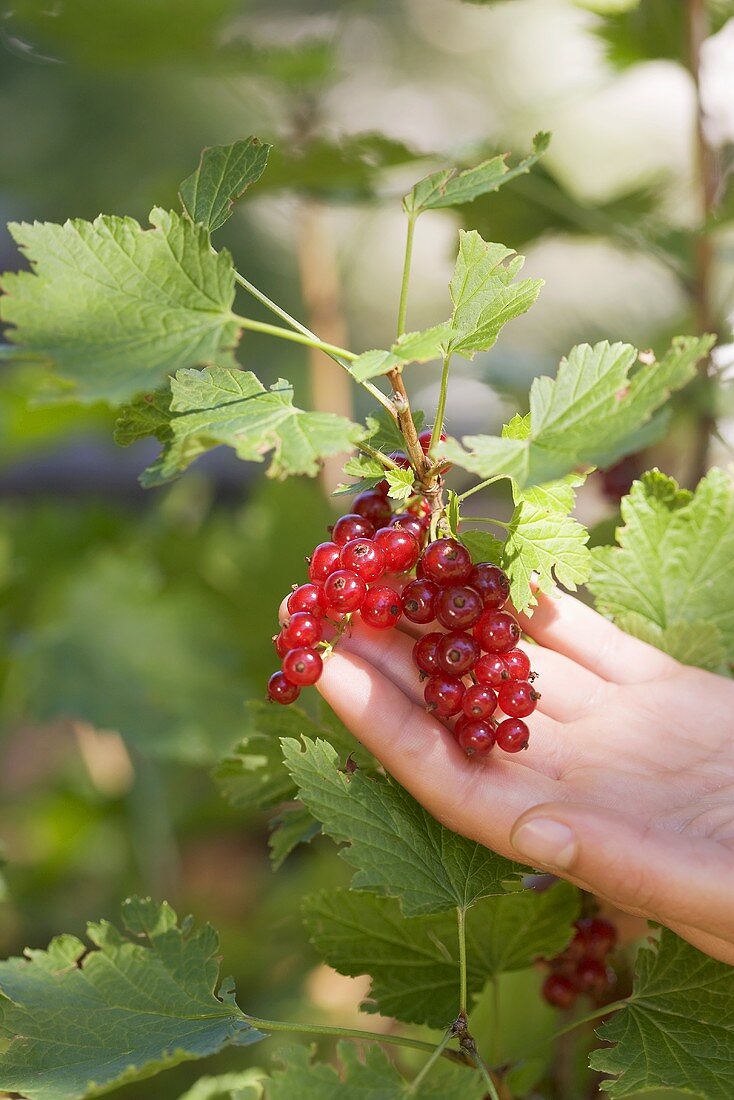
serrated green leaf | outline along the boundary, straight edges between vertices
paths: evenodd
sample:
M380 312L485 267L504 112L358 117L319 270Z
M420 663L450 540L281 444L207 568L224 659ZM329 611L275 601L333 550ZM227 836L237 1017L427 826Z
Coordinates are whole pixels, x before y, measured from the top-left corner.
M461 532L460 537L462 542L468 549L474 562L490 562L499 566L502 559L504 542L487 532L475 530Z
M501 186L520 175L528 172L549 147L551 134L538 132L533 139L533 153L512 168L508 167L506 161L509 154L495 156L475 167L460 171L453 167L433 173L417 183L403 200L403 206L407 213L416 216L425 210L445 208L472 201L481 195L496 190Z
M402 365L401 360L391 352L375 349L363 353L350 363L350 370L354 377L360 382L386 374L397 366Z
M502 245L487 243L475 231L460 232L460 248L450 286L450 292L453 305L452 325L455 333L448 344L448 353L459 353L471 359L477 351L489 350L494 344L501 330L507 322L527 311L537 298L544 281L529 279L514 281L524 263L524 258Z
M372 1100L480 1100L485 1091L478 1076L465 1068L440 1059L416 1089L402 1076L379 1047L372 1045L364 1049L362 1061L355 1044L340 1042L337 1049L341 1073L332 1065L312 1062L313 1052L302 1046L284 1050L277 1055L283 1068L273 1070L268 1089L268 1100L339 1100L345 1100L345 1096Z
M202 225L210 234L222 226L231 215L235 201L241 197L248 188L259 179L265 169L271 147L254 136L224 146L209 147L202 150L198 167L180 186L180 197L183 208L193 222Z
M348 777L337 769L337 753L327 742L304 739L302 745L291 739L283 739L284 760L297 786L300 798L323 825L323 831L338 843L347 844L339 853L355 870L351 888L400 898L404 914L410 916L470 906L483 897L503 893L504 885L521 871L519 866L454 833L439 824L403 788L384 778L368 778L359 771Z
M400 501L409 499L414 491L414 484L415 476L412 468L406 469L387 469L384 476L389 485L388 496L392 499Z
M266 1074L261 1070L253 1068L241 1071L223 1074L215 1077L210 1076L202 1077L178 1099L180 1100L262 1100L266 1081Z
M720 645L727 664L734 662L734 596L732 587L734 552L734 489L730 477L722 470L712 468L693 494L679 488L675 481L656 470L645 474L634 486L621 505L624 524L617 532L618 547L600 547L593 549L593 572L589 586L600 612L632 628L635 634L645 633L641 620L648 622L648 638L675 655L686 652L682 638L676 635L676 624L691 625L689 660L710 668ZM701 624L708 624L710 636L708 645Z
M674 620L664 628L635 612L624 612L614 617L616 624L625 632L644 641L669 654L682 663L712 670L722 670L726 664L726 650L722 633L718 627L706 620Z
M684 386L694 376L697 365L714 344L713 336L695 338L677 337L667 355L658 363L634 367L637 353L630 345L602 343L576 346L560 364L556 378L540 377L533 382L530 395L530 432L526 439L515 435L466 437L463 441L464 449L448 439L443 448L448 460L482 477L499 476L512 477L520 489L556 480L582 466L611 465L629 451L632 435L667 399L670 393Z
M383 452L390 452L403 449L405 441L397 425L395 418L389 414L386 410L381 408L367 418L368 440L372 447ZM417 431L422 429L425 419L424 413L416 409L412 414Z
M162 442L169 438L171 416L170 403L171 397L170 386L153 392L140 395L128 404L121 407L114 429L114 440L120 446L129 446L141 439L153 437Z
M229 1044L245 1045L264 1037L247 1023L227 986L214 993L218 978L218 936L209 925L194 930L189 920L179 927L176 915L165 902L161 907L148 900L132 899L123 904L124 933L106 921L88 924L88 936L95 948L88 951L84 943L71 935L54 938L47 951L27 951L25 957L0 962L0 1030L9 1043L0 1066L0 1089L21 1093L30 1100L75 1100L98 1095L124 1083L143 1079L182 1062L211 1055Z
M356 977L367 974L372 978L369 1000L362 1008L408 1022L445 1029L458 1014L459 975L457 914L450 912L410 918L403 917L396 899L342 890L307 898L302 909L311 940L326 962L341 973ZM525 890L479 901L466 916L468 994L479 994L487 981L503 972L525 968L538 956L551 956L564 948L571 937L573 921L579 913L578 892L566 883L543 894Z
M207 231L174 213L154 208L150 216L152 228L145 231L134 219L101 215L92 223L77 219L58 226L51 223L11 224L10 231L33 269L3 276L2 318L10 327L7 334L22 354L29 352L47 357L62 378L74 384L74 396L79 402L104 401L120 404L143 391L155 389L171 373L181 368L202 366L215 360L227 364L240 332L231 310L234 294L234 272L229 254L210 252Z
M633 991L625 1006L599 1029L600 1038L614 1046L592 1052L590 1064L595 1070L612 1075L613 1079L605 1082L604 1089L613 1099L653 1088L680 1089L707 1100L729 1100L734 1092L734 969L705 955L664 928L658 942L643 947L638 954Z
M401 335L390 351L374 350L365 352L350 364L351 373L360 381L386 374L396 367L402 367L410 363L422 363L441 357L445 347L452 337L453 329L450 322L444 322L429 329Z
M281 479L293 474L317 475L324 457L349 450L365 434L363 428L336 414L305 411L293 406L293 387L281 379L267 391L252 372L214 367L203 371L179 371L171 382L171 420L161 456L140 478L145 486L161 484L185 470L199 455L219 445L229 445L242 460L262 462L266 454L273 452L267 475Z
M271 832L268 842L273 870L277 871L298 845L308 843L321 832L321 826L304 806L297 804L284 808L271 823Z

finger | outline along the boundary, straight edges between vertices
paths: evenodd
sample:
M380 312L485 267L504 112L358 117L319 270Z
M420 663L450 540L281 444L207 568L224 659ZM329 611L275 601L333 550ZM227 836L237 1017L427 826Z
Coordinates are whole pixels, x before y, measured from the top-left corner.
M558 802L536 807L517 821L510 836L516 857L569 878L582 887L607 898L623 908L639 912L667 926L685 924L727 941L734 940L734 853L707 838L689 837L649 826L611 811L570 803Z
M532 616L520 615L522 629L543 646L555 650L606 680L619 683L638 683L673 674L679 666L674 660L652 646L628 635L579 600L562 592L556 599L542 593Z
M556 651L537 644L522 644L518 647L526 652L538 677L534 684L541 696L538 708L556 720L564 723L573 722L598 709L611 690L609 683Z

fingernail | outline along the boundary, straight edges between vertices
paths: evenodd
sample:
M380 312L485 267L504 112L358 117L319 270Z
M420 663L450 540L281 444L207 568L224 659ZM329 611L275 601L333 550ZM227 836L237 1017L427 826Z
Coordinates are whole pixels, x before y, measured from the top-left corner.
M570 867L577 853L577 843L575 835L568 826L557 821L549 819L536 818L522 824L512 836L511 841L515 849L531 863L543 867L552 867L562 869Z

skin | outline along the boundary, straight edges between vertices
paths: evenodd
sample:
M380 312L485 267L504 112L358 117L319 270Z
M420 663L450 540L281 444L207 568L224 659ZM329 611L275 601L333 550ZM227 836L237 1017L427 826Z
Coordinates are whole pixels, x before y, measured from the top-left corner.
M522 627L538 644L527 646L543 697L530 720L530 749L511 756L495 748L485 760L466 758L446 725L426 712L411 652L415 638L428 629L403 621L400 629L381 632L357 623L326 664L317 688L354 734L427 809L446 826L507 856L565 878L623 910L665 924L700 950L734 965L734 682L681 664L654 648L627 635L578 600L566 595L540 598L532 619L522 619Z

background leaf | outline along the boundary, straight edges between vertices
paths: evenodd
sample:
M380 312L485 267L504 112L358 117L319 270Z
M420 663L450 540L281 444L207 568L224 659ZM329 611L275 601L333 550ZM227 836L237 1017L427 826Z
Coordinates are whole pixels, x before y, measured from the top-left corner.
M231 215L234 203L254 183L259 179L266 167L271 146L252 136L225 146L208 147L202 151L198 168L180 185L180 196L183 207L193 222L202 225L211 233L223 225Z

